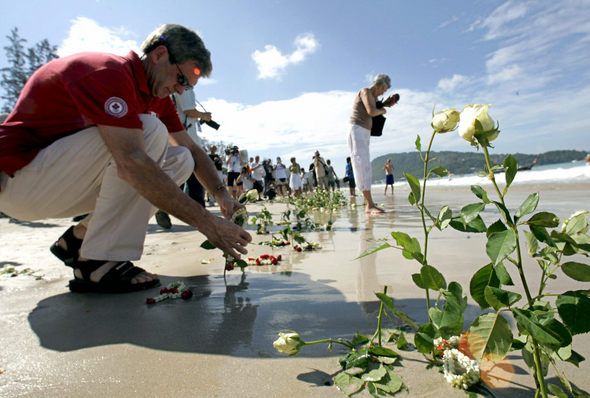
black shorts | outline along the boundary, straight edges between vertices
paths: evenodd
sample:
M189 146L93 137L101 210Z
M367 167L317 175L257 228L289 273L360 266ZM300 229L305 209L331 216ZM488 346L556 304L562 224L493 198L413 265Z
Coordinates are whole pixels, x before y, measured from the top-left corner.
M262 193L263 189L262 181L254 181L253 185L254 189L255 189L260 193Z
M355 180L352 178L350 178L348 182L349 184L349 188L356 188Z
M229 186L233 186L235 182L235 180L239 177L240 173L238 172L228 172L227 181L227 185Z

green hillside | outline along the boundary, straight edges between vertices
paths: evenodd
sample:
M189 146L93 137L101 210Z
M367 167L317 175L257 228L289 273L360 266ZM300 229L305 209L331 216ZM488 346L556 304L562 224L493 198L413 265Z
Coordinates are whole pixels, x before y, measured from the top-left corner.
M388 157L394 166L394 176L396 180L403 179L404 173L409 173L419 178L423 176L423 163L417 151L414 152L392 153L375 158L371 163L374 183L384 182L384 175L383 166ZM431 167L442 166L456 175L469 174L475 173L483 169L484 159L482 152L470 152L443 151L439 152L431 152L431 159L437 158L429 163ZM558 150L543 153L538 155L517 153L513 155L517 161L519 166L530 165L537 158L536 166L543 165L567 162L575 160L583 160L589 151L565 150ZM502 164L507 154L491 154L490 158L493 164Z

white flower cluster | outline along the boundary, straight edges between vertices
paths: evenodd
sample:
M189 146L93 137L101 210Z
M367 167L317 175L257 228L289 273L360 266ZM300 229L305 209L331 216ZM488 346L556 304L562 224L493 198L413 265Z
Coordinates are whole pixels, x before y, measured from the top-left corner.
M460 337L458 336L453 336L445 340L441 337L438 338L433 341L433 343L435 347L439 347L454 348L458 348Z
M187 289L186 285L181 281L176 281L178 282L173 282L167 285L167 287L160 290L160 294L154 298L154 302L160 302L167 299L177 299L182 297L182 293Z
M472 385L477 383L480 378L480 372L478 363L462 353L456 348L446 349L443 355L443 367L445 379L454 387L461 388L466 390Z

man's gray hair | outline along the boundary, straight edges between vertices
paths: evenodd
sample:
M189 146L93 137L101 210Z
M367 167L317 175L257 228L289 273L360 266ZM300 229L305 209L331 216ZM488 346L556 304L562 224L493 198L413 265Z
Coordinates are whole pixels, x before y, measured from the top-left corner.
M205 46L202 40L196 32L183 26L175 24L165 24L152 31L143 43L141 47L144 54L147 54L159 46L164 45L168 50L171 63L179 64L190 60L196 63L201 72L201 76L207 77L211 74L212 68L210 53Z
M387 87L389 89L391 86L391 81L389 76L385 74L378 74L374 79L373 84L376 85L383 85Z

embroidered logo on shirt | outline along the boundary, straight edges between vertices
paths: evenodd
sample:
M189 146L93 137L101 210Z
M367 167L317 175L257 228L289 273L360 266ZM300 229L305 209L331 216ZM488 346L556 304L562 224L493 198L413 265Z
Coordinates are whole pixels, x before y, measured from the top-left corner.
M107 114L114 117L120 118L126 115L128 111L128 106L125 101L121 98L117 97L111 97L104 103L104 109Z

